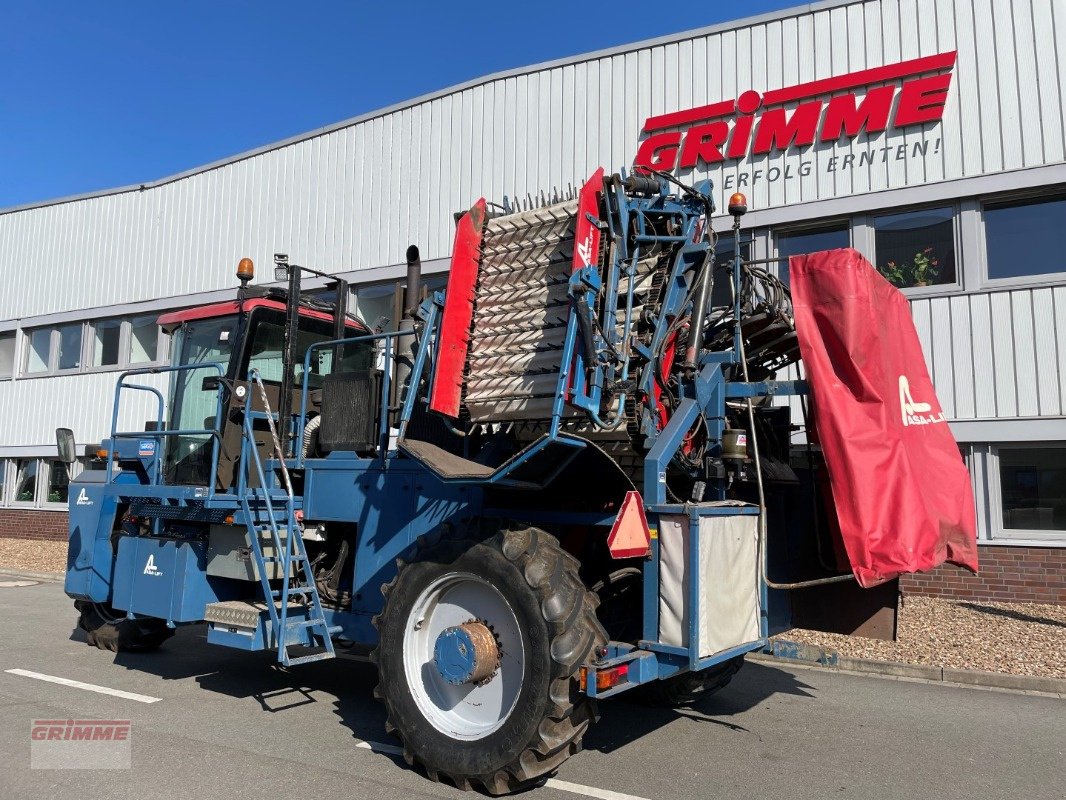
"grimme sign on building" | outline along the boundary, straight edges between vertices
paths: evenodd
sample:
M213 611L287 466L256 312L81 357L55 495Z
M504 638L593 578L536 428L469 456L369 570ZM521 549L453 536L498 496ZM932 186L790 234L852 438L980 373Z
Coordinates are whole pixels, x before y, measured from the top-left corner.
M647 118L642 129L648 136L640 143L634 163L660 170L684 170L808 147L816 142L832 145L842 140L854 141L864 134L867 140L887 130L939 122L943 115L957 52L951 51L760 93L749 89L736 98ZM825 169L829 172L914 157L924 157L929 150L940 152L939 136L909 143L878 147L874 145L825 160ZM812 162L802 161L723 177L722 188L727 190L763 180L771 182L810 175Z

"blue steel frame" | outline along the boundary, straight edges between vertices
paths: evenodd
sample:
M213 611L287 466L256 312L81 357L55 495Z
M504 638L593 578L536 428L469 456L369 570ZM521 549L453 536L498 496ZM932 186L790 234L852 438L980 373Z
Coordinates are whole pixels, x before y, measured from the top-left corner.
M572 458L586 443L560 430L566 403L583 410L594 424L609 430L623 423L633 356L647 364L635 389L642 395L642 429L653 444L645 460L643 496L653 534L649 555L644 563L643 637L637 646L611 642L604 657L587 666L590 672L627 664L628 680L604 692L597 692L595 679L588 680L588 695L606 697L645 682L708 667L764 645L767 632L766 603L767 588L760 571L761 639L705 658L699 653L698 608L700 593L698 524L701 518L737 514L758 515L758 508L707 503L675 504L666 503L665 471L699 417L704 419L710 446L720 446L727 399L806 392L803 382L728 382L722 369L740 363L740 292L734 292L735 344L730 351L701 354L695 373L681 380L677 406L661 431L657 425L654 360L664 344L673 320L691 311L700 264L712 269L713 246L700 234L709 208L710 182L689 193L671 196L667 182L661 179L659 195L630 197L617 177L604 185L605 228L610 238L606 266L586 265L573 273L569 290L572 300L549 432L486 478L456 480L463 485L507 485L509 475L553 443L570 449ZM248 500L256 495L271 522L276 547L281 550L272 502L282 496L269 484L272 474L252 454L250 427L254 413L246 414L241 462L256 461L261 490L250 490L245 468L239 472L237 494L215 493L224 394L219 386L214 430L163 431L164 398L157 388L125 382L130 376L206 368L225 374L224 365L213 363L125 371L116 388L110 440L152 438L182 435L213 435L211 481L207 488L161 485L161 450L148 468L149 486L113 483L114 452L108 455L106 491L121 496L194 499L208 507L233 509L251 526L255 512ZM659 522L662 515L683 515L688 519L690 536L688 601L691 609L686 648L659 643ZM313 485L318 468L350 463L353 470L385 469L397 453L390 447L389 395L396 339L410 332L392 332L313 343L304 354L304 375L310 374L312 353L330 347L382 341L384 361L378 459L306 459L299 445L285 462L292 469L307 469L307 486ZM662 245L674 249L650 346L632 342L636 266L640 258ZM436 292L417 311L423 323L408 387L400 410L398 441L404 438L424 379L432 384L444 294ZM149 391L159 403L158 430L134 433L117 432L119 396L124 389ZM533 521L609 526L614 520L607 514L530 511L521 515ZM306 421L309 387L305 380L292 441L302 442ZM741 286L742 266L736 236L731 270L735 287ZM348 612L330 612L331 632L353 624ZM671 219L674 234L660 234L649 224L651 219ZM621 323L616 316L623 276L629 278ZM306 497L287 497L286 518L291 519ZM610 386L617 400L604 414L603 402ZM716 486L711 500L723 500L725 486ZM293 558L291 535L285 549L285 564ZM578 343L582 340L593 342L592 353Z

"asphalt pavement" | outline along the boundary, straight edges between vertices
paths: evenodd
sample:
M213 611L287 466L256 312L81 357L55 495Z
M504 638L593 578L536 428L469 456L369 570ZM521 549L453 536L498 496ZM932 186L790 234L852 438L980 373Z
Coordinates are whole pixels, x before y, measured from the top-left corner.
M395 756L395 744L384 734L382 707L371 697L376 675L370 665L343 659L281 671L266 653L242 653L206 644L204 628L184 627L156 653L119 656L88 647L75 624L73 606L57 584L1 583L0 605L0 798L184 798L343 797L347 800L477 796L431 782ZM566 762L549 784L521 795L538 800L571 800L585 796L603 800L798 797L935 799L1066 798L1066 701L1054 698L748 663L728 688L694 708L681 711L650 709L618 699L601 703L602 718L586 737L585 750ZM30 769L32 719L131 719L132 769ZM140 700L47 681L40 675L143 696Z

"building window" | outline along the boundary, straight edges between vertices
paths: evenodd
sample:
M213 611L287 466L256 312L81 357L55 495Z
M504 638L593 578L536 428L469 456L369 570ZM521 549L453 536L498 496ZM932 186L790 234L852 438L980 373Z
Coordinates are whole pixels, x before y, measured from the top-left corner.
M94 335L93 366L110 366L119 364L119 358L121 334L121 320L105 320L94 324Z
M1042 447L1001 445L998 449L999 474L1003 531L1016 536L1028 532L1049 532L1066 533L1066 443L1054 446ZM1033 534L1031 538L1036 538L1040 534Z
M8 465L8 461L4 459L0 459L0 506L6 505L7 501L7 491Z
M777 257L786 259L794 255L850 247L850 226L847 221L822 226L775 232L774 237ZM785 283L789 281L787 260L779 263L779 274Z
M56 460L44 462L48 465L48 486L46 499L47 503L57 503L66 504L68 499L69 477L66 463Z
M157 361L159 328L155 317L146 317L134 318L131 322L130 350L129 363L134 364L141 364Z
M50 361L52 329L48 328L27 331L27 344L24 368L26 373L33 374L47 372L50 368Z
M82 343L82 323L59 327L58 370L65 370L79 369L81 365Z
M1061 246L1063 232L1066 228L1066 197L1061 196L985 204L983 212L987 274L989 280L997 280L1066 272L1066 259Z
M33 504L37 497L37 486L38 464L37 459L17 459L15 463L16 480L13 498L15 502Z
M954 212L953 207L937 207L880 216L873 218L877 270L890 282L901 289L956 283Z
M0 334L0 378L9 378L13 374L15 353L15 344L16 340L14 332L9 334Z

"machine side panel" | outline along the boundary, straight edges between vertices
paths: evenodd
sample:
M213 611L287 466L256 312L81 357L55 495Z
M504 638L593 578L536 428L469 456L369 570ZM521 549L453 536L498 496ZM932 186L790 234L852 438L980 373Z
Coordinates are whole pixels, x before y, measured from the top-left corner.
M109 601L112 579L114 555L110 537L115 524L118 502L114 495L105 494L103 471L94 470L84 472L71 482L69 494L69 533L67 567L64 588L69 597L103 603Z
M328 458L308 460L305 481L304 515L308 520L353 522L358 526L352 593L353 601L351 614L334 614L333 621L345 627L344 635L360 643L373 643L378 638L370 619L384 606L381 587L396 576L396 558L409 558L418 538L431 532L445 522L469 521L481 515L482 495L479 488L444 483L416 462L403 459L380 460Z

